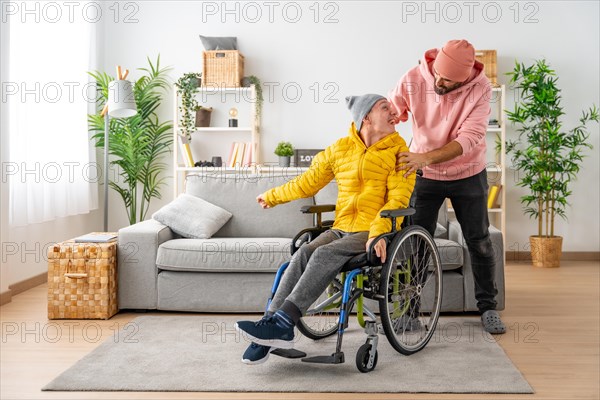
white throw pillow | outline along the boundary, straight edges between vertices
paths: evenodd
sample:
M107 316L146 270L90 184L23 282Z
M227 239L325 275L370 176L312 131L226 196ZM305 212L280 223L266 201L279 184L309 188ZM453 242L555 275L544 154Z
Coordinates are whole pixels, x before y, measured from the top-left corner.
M152 218L166 226L176 233L184 237L202 239L208 239L220 229L233 216L230 212L195 196L187 194L181 194L176 199L153 214Z

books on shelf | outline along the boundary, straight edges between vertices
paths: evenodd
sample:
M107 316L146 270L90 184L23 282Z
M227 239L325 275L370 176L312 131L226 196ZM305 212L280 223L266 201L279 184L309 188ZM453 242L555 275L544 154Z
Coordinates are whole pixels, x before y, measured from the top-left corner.
M230 147L229 158L228 156L227 166L231 168L238 166L247 166L251 165L254 155L251 142L233 142Z
M502 187L502 185L494 185L489 188L487 205L488 209L491 209L496 207L499 194Z
M97 232L87 234L74 238L74 242L79 243L105 243L113 241L117 239L117 233Z
M178 135L179 137L180 151L186 167L193 167L195 163L194 164L193 156L191 150L190 144L188 138L184 135Z

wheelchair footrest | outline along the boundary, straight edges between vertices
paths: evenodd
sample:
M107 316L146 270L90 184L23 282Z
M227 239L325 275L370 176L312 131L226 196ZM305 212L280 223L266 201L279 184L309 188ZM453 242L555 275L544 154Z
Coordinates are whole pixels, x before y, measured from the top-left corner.
M332 355L328 356L318 356L303 358L302 361L305 362L315 363L330 364L340 364L345 362L344 357L344 353L342 352L338 352L340 353L333 353Z
M270 353L281 357L293 359L302 358L306 357L307 355L306 353L295 349L285 349L279 348L273 351Z

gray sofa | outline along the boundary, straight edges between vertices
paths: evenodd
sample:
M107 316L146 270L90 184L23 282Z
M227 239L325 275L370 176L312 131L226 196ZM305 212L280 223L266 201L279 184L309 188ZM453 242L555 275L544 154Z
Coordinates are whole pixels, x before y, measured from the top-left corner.
M168 227L154 220L147 220L119 230L118 245L118 301L120 309L156 310L203 312L262 312L277 268L290 258L290 241L300 230L313 225L313 216L299 212L302 205L323 204L335 204L337 187L334 181L312 198L302 199L263 211L255 201L257 195L272 187L282 184L295 177L272 175L207 174L203 175L190 175L186 180L186 193L199 197L232 213L232 217L211 239L189 239L180 237ZM477 311L469 257L459 226L455 221L449 221L444 207L440 210L436 238L443 265L443 294L442 311L452 312ZM498 309L504 309L504 273L502 235L492 226L491 233L497 256ZM333 219L333 215L325 215L323 219Z

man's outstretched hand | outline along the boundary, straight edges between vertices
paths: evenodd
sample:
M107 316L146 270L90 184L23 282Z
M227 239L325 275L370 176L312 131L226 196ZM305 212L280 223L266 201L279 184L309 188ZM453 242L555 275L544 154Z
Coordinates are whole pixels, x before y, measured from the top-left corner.
M375 244L374 248L376 255L380 258L382 263L385 262L386 258L386 243L385 239L381 239ZM368 253L370 245L375 238L371 238L367 241L366 246L366 250Z
M264 209L270 208L266 202L264 198L265 198L264 193L259 195L258 195L256 199L260 206Z

